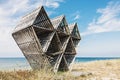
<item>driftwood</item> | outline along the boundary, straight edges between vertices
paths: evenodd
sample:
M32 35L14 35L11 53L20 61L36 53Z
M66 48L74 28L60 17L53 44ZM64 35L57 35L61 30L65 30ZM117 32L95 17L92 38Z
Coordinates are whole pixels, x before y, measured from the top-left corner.
M40 7L32 12L24 16L14 30L12 34L13 37L19 47L28 61L33 70L39 69L37 70L42 69L46 67L46 69L51 69L55 72L60 71L66 71L70 69L70 65L73 61L75 57L76 53L75 48L81 39L77 25L77 23L72 24L68 25L64 15L56 17L57 18L49 19L49 18L42 5L41 7Z

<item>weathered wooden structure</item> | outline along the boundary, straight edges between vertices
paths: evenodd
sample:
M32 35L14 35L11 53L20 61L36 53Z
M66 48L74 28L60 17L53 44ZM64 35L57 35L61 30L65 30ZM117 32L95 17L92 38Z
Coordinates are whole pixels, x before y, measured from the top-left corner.
M13 37L19 47L28 61L32 69L41 69L46 67L47 68L51 69L55 72L60 71L64 71L69 70L69 67L73 60L76 54L75 48L80 40L81 38L78 30L77 23L71 24L69 26L64 15L51 19L49 19L49 18L43 7L43 5L32 12L28 14L23 17L22 18L19 23L14 30L12 34Z

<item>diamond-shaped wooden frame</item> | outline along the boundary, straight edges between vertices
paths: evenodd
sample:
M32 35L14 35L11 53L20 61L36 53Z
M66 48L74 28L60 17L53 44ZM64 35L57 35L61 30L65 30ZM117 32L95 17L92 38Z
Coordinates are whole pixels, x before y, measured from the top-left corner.
M49 18L43 6L41 6L32 12L24 16L14 30L12 34L13 37L19 47L28 61L33 70L37 70L45 68L47 69L51 69L55 72L60 71L67 71L70 69L70 65L74 60L76 53L75 47L76 47L78 43L81 39L79 31L76 23L68 25L68 24L64 15L62 15L52 19L49 19Z

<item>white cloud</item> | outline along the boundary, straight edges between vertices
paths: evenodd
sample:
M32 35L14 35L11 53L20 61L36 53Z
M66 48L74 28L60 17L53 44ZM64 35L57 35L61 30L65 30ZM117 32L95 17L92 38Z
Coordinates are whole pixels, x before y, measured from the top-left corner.
M107 6L104 8L97 9L97 13L100 13L102 15L100 16L96 19L92 19L94 20L90 23L89 24L87 30L80 35L87 35L95 33L107 32L116 31L120 31L120 2L109 2Z
M0 57L16 56L22 56L22 54L20 54L20 51L16 44L11 35L13 29L15 28L16 24L19 20L21 16L24 16L22 15L34 9L40 5L41 5L51 8L58 8L60 4L59 3L64 1L62 0L37 0L33 3L29 1L31 0L22 0L24 1L18 0L9 0L3 4L0 5ZM49 11L51 15L51 13L53 12Z
M75 20L79 19L81 17L79 16L81 15L77 14L74 19Z
M60 4L58 3L63 2L65 1L63 0L36 0L36 4L45 6L51 8L58 8Z
M74 18L73 20L77 20L80 19L80 13L81 12L77 11L71 15L73 16L71 17L75 17Z

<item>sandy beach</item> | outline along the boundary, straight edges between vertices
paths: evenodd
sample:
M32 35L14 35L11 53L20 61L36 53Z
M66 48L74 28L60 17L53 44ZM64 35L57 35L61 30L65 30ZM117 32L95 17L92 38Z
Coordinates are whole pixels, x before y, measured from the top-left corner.
M56 74L55 74L50 71L42 71L44 70L39 71L25 70L20 70L8 71L10 72L6 71L0 71L0 80L120 80L120 59L115 59L117 60L107 60L95 61L83 63L75 63L71 66L73 67L71 72L67 71L69 72L59 72Z
M73 71L80 72L84 73L85 74L87 75L82 75L89 80L120 80L120 59L117 60L108 60L96 61L84 63L81 63L77 64L77 63L73 65ZM89 75L91 76L88 76Z

